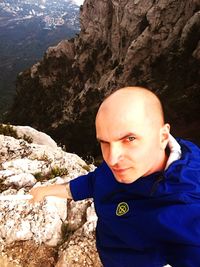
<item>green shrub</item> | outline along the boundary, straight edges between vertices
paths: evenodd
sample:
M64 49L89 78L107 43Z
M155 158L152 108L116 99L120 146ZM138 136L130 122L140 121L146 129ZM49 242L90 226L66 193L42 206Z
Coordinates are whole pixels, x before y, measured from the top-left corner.
M61 177L68 174L68 170L65 168L61 168L57 166L54 166L48 173L44 174L41 173L43 172L38 172L34 174L34 176L36 180L41 182L44 181L52 179L58 176Z
M33 143L33 139L29 136L25 134L24 134L22 138L23 139L27 142L29 143ZM20 138L21 138L21 137L20 136Z
M33 142L33 140L29 135L28 137L25 133L22 137L18 135L16 130L9 124L6 125L0 124L0 134L7 136L10 136L15 138L16 139L24 139L26 142L31 143Z
M44 175L40 172L38 172L34 174L35 179L38 181L43 181L44 177Z
M16 130L11 126L8 124L6 125L0 124L0 134L7 136L15 137L13 138L19 139L19 137Z
M68 170L65 168L61 168L57 166L53 167L48 175L49 177L49 179L55 178L55 177L59 176L61 177L68 174Z
M90 171L90 166L86 165L83 165L82 168L88 172Z

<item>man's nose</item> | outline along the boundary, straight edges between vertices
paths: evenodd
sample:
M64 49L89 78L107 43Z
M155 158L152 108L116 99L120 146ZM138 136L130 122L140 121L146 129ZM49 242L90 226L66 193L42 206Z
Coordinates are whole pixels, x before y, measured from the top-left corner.
M110 166L114 166L119 163L120 160L122 156L122 151L120 145L116 144L111 144L110 146L108 158L108 162Z

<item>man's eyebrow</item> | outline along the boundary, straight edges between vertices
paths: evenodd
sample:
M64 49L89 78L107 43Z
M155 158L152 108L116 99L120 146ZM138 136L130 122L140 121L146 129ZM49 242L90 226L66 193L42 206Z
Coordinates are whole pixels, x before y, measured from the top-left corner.
M127 138L131 136L136 136L136 134L132 132L130 132L126 134L118 138L120 139L117 140L122 140Z
M136 136L136 134L132 132L128 132L130 133L123 134L123 135L118 137L117 139L116 137L116 141L119 141L127 138L131 136ZM97 141L100 142L108 143L109 141L104 140L98 137L97 136Z

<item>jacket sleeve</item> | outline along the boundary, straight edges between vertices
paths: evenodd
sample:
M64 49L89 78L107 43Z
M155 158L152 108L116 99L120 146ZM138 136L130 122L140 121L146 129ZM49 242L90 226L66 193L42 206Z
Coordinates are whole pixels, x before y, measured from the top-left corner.
M85 199L94 197L93 196L93 192L95 176L95 172L91 172L86 175L80 176L75 179L70 181L70 189L73 199L74 200L76 201Z

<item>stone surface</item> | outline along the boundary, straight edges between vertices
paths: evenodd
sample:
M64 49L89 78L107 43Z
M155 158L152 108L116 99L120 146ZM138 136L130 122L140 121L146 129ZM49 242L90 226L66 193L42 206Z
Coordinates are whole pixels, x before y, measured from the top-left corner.
M28 267L43 267L45 262L45 266L55 266L57 261L61 267L63 255L69 255L69 260L64 262L70 266L74 259L77 266L90 266L82 264L93 262L100 262L95 247L95 237L96 217L93 205L91 200L76 202L55 197L45 197L44 202L34 204L30 204L27 200L0 200L0 219L1 223L0 232L0 265L11 267L14 262L17 266ZM24 140L6 136L0 135L0 149L1 153L0 162L0 196L11 195L25 196L32 187L57 183L62 183L67 182L79 175L86 174L89 170L93 170L95 166L89 166L80 158L76 155L65 152L59 147L52 147L52 145L44 145L32 143L28 143ZM82 255L78 260L74 258L78 255ZM34 129L30 128L29 131L35 133ZM35 250L35 256L31 252ZM83 246L85 252L83 256ZM59 253L59 258L56 257Z
M23 137L24 135L31 138L32 142L36 144L45 145L50 146L48 147L56 148L57 146L56 142L48 135L43 132L38 131L29 126L13 126L14 130L16 130L18 135L19 136Z
M75 232L64 245L61 249L60 252L59 256L59 260L56 266L57 267L72 267L70 266L77 267L81 266L84 267L102 267L102 265L97 254L96 248L95 237L95 231L97 218L94 209L93 205L92 205L87 208L86 217L86 223Z

